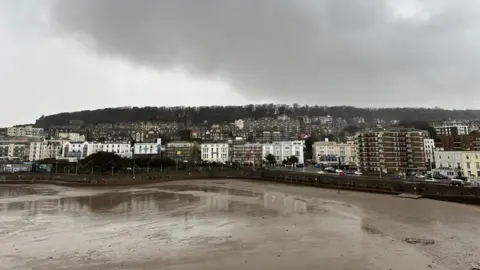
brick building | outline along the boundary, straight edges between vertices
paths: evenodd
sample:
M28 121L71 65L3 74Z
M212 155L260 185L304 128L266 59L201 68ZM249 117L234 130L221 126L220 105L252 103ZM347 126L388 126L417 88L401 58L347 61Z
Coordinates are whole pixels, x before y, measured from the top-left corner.
M426 171L426 166L424 148L424 139L427 137L424 131L412 129L401 128L397 129L381 130L359 132L356 137L358 165L361 170L365 172L372 172L393 173Z
M449 136L437 136L435 139L435 148L441 148L445 151L480 151L480 136L476 135L451 135Z

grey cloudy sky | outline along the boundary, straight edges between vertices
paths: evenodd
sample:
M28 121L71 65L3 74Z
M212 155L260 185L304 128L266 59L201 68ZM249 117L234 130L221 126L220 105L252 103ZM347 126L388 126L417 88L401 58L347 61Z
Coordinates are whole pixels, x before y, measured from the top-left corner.
M478 108L478 95L480 56L480 1L472 0L234 0L134 0L0 0L0 87L3 98L0 126L33 121L41 115L66 111L128 105L147 106L237 104L271 102L329 105L382 106L416 106L458 108Z

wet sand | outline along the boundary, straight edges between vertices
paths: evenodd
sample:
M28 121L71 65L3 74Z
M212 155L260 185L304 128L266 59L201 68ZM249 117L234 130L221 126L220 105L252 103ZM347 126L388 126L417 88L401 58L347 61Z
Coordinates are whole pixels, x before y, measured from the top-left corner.
M392 196L289 186L278 184L266 184L231 180L225 181L182 181L131 188L90 189L49 186L0 186L0 269L164 269L168 270L205 269L289 269L358 269L469 269L480 266L480 208L472 206L423 199L419 200L396 198ZM414 244L405 242L405 238L417 238L428 242Z

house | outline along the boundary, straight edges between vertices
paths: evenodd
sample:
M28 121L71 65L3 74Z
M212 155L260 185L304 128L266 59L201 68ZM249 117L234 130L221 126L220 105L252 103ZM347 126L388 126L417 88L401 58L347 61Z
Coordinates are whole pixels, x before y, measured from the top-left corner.
M202 161L212 162L225 163L229 161L230 161L230 148L228 143L210 143L206 142L208 143L202 143L200 147L201 149L201 157Z

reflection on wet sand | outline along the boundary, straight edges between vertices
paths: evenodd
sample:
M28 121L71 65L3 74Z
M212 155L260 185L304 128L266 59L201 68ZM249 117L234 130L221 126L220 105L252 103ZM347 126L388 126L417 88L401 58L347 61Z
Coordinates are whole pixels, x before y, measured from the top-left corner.
M268 192L264 194L264 207L278 210L284 213L307 213L307 205L305 202L295 198L293 196L289 196L282 193L276 192Z
M405 212L402 224L394 216L385 221L387 204L375 210L367 199L358 200L343 194L348 202L330 200L309 195L308 189L290 187L296 194L281 190L279 186L266 186L238 181L223 183L207 184L203 181L191 181L187 183L165 184L147 188L107 190L59 190L49 191L41 187L26 189L15 187L0 187L0 212L2 219L0 226L0 255L2 262L0 269L56 269L67 266L71 269L200 269L308 269L432 269L463 269L467 265L473 265L474 257L470 255L468 262L456 263L455 258L447 256L459 251L455 247L437 244L425 246L414 245L397 240L396 235L401 236L402 230L408 231L409 236L418 238L418 232L429 228L445 232L460 228L458 223L453 227L440 217L446 214L434 209L439 218L435 221L419 218L423 216ZM474 255L479 250L475 240L475 233L467 231L462 233L470 233L471 242L458 245ZM379 204L387 198L372 194L377 199ZM432 257L432 250L446 258ZM354 205L370 206L362 210ZM421 211L426 206L418 204ZM411 222L406 218L413 215Z

